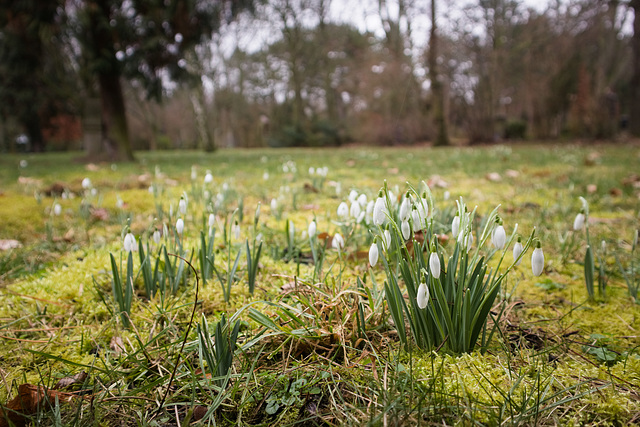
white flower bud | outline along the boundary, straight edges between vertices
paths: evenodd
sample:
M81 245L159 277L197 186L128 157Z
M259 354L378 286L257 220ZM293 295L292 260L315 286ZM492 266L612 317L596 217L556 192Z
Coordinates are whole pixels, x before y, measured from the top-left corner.
M91 188L91 180L87 177L82 180L82 185L83 189L87 189Z
M421 283L418 288L417 293L417 297L416 297L418 306L421 310L422 309L426 308L429 301L429 290L426 284L427 283Z
M357 201L354 201L351 206L350 209L350 216L355 219L356 219L360 216L362 209L360 205Z
M208 169L207 171L204 178L204 184L209 184L213 182L213 178L212 174Z
M337 214L340 219L347 219L349 214L349 209L346 203L347 202L341 202L337 210Z
M544 267L544 255L539 243L538 242L538 247L535 248L532 254L531 263L532 271L534 276L539 276L542 274Z
M375 203L373 211L373 219L374 225L383 225L385 218L385 213L386 209L384 197L378 197Z
M431 252L429 260L429 265L431 272L432 276L437 279L440 277L441 269L440 259L437 253L438 252Z
M130 252L137 251L137 243L135 238L133 234L129 232L125 235L123 244L125 252Z
M409 223L407 220L403 220L401 224L401 230L404 240L409 240L409 239L411 235L411 231Z
M215 224L215 215L212 213L210 213L208 219L208 225L209 227L213 227Z
M457 215L453 218L452 223L452 234L453 238L456 238L458 236L460 225L460 217L461 216Z
M161 234L159 230L155 230L152 237L155 244L159 244L161 239Z
M54 215L59 216L61 214L62 210L61 205L59 203L55 203L57 204L54 204L53 211Z
M576 216L573 223L573 229L576 231L581 230L584 226L585 221L585 217L584 213L580 212Z
M492 244L498 249L502 249L504 246L506 242L506 233L503 226L502 225L498 225L494 230L492 234Z
M185 199L181 197L180 202L179 200L178 210L180 214L185 215L187 210L187 203Z
M176 223L176 230L179 236L180 234L180 237L183 233L184 229L184 222L182 218L179 218Z
M371 246L369 250L369 263L371 267L374 267L378 261L379 253L378 247L376 242L374 241Z
M315 221L311 221L311 222L308 227L308 234L310 238L314 237L316 235L317 229L317 225Z
M382 240L383 248L384 250L388 250L390 246L391 240L390 232L388 229L383 231Z
M399 211L399 218L402 222L403 221L407 219L409 214L409 208L410 204L409 199L410 198L406 197L402 200Z
M518 259L520 256L523 250L523 246L519 238L517 242L515 244L513 248L513 256L515 263L516 266L520 264L522 259Z
M274 197L272 200L271 198L270 206L272 213L275 213L277 210L277 201Z
M342 236L338 233L337 233L333 236L332 243L332 247L337 250L339 251L343 249L344 247L344 240Z

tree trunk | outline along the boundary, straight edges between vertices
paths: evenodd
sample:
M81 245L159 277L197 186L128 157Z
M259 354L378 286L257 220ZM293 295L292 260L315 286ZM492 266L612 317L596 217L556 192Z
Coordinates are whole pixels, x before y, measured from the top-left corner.
M107 73L99 75L99 79L102 113L102 132L106 153L111 160L119 160L132 161L134 158L129 137L124 99L122 88L120 81L120 76L114 73Z
M634 31L632 41L633 63L633 71L630 88L631 88L629 123L629 131L635 136L640 137L640 0L631 0L630 5L634 11L634 22L633 27Z
M428 61L429 75L431 86L433 105L434 122L437 134L435 142L435 146L449 146L449 141L444 106L444 98L443 87L438 75L437 65L438 43L436 20L436 0L431 0L431 16L432 24L430 32L429 48Z
M123 91L120 80L121 70L115 55L116 50L114 37L111 31L110 2L103 0L87 1L86 8L89 19L88 35L89 39L88 55L97 63L101 63L97 73L102 112L102 132L103 142L102 147L103 151L102 156L106 155L111 160L119 160L132 161L134 158L129 137Z

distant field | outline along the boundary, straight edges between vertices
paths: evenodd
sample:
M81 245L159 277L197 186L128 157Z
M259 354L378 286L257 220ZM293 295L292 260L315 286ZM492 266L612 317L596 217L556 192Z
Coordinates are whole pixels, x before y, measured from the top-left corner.
M640 307L627 288L640 284L640 250L633 245L640 222L640 144L578 145L568 143L453 148L372 148L248 150L137 153L137 164L81 164L73 160L81 154L7 155L0 156L0 241L14 249L0 250L0 400L6 416L19 426L31 420L40 425L182 425L197 420L205 425L432 425L436 424L543 425L568 424L624 425L640 421ZM413 187L422 195L423 180L430 190L429 231L406 240L417 246L431 232L445 262L456 251L450 228L460 197L472 211L477 205L473 253L488 254L488 269L506 270L489 243L476 251L482 228L496 205L508 237L518 223L518 232L525 240L534 230L544 252L544 271L538 278L531 273L531 248L502 284L493 307L484 337L494 331L486 350L454 355L447 338L439 348L419 349L407 326L408 346L404 347L383 291L389 274L396 274L406 305L411 302L397 263L407 255L394 242L398 257L369 266L369 249L390 225L376 226L366 208L387 182L389 217L400 218L402 196ZM587 228L595 264L594 281L607 287L589 300L584 278ZM146 259L133 251L129 292L126 276L128 256L122 242L129 231L142 246ZM582 205L580 196L588 203L587 227L572 228ZM352 207L360 195L361 219ZM344 218L337 210L343 201L349 210ZM344 239L342 250L336 250L336 233ZM61 378L71 385L51 390ZM24 384L25 401L14 400ZM511 263L511 246L505 249L504 259ZM315 221L316 234L310 239L310 222ZM380 259L392 250L380 246ZM176 228L178 219L185 225L181 235ZM113 265L123 280L114 280ZM70 379L84 370L86 377Z

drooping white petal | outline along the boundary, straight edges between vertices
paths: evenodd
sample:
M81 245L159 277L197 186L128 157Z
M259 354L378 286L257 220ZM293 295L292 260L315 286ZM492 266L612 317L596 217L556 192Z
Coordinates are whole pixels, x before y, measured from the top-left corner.
M441 270L441 266L440 259L437 253L433 251L430 255L429 261L429 265L431 272L432 276L437 279L440 277Z
M408 219L410 203L409 204L409 200L406 196L402 201L399 211L399 219L402 221Z
M539 276L542 274L544 267L544 255L542 250L539 246L533 250L531 261L531 265L534 276Z
M349 213L352 218L356 219L360 216L362 209L360 204L356 201L354 201L351 206L350 208L350 212Z
M337 210L337 214L340 219L347 219L349 214L349 209L346 203L347 202L341 202Z
M125 235L123 244L125 252L130 252L137 251L137 243L135 238L133 234L129 232Z
M513 256L515 263L516 266L520 264L522 259L518 259L523 250L523 246L521 242L519 241L517 242L516 242L513 248Z
M374 225L381 225L384 223L386 206L385 205L385 201L384 197L378 197L375 203L373 211L373 219Z
M404 240L409 240L409 239L411 235L411 229L408 221L407 220L403 220L401 224L401 230Z
M332 242L332 247L337 250L339 251L344 248L344 240L340 234L336 233L333 237Z
M184 230L184 222L182 218L179 218L176 223L176 230L178 234L178 235L182 235Z
M390 231L388 230L384 230L382 237L382 241L384 250L388 250L390 246L391 240Z
M574 220L573 227L574 230L577 231L582 229L584 225L585 221L585 216L582 212L577 214Z
M159 230L155 230L152 237L155 244L159 244L160 243L161 235Z
M506 242L506 233L503 226L502 225L498 225L492 234L492 244L498 249L502 249L504 246Z
M183 198L181 198L179 202L178 209L179 213L185 216L187 208L187 203L185 199Z
M310 238L315 236L316 234L317 229L317 225L315 221L311 221L311 222L308 227L308 234Z
M417 293L417 303L419 308L422 309L426 308L429 301L429 290L426 284L427 283L421 283L418 288Z
M378 247L376 242L373 242L369 250L369 262L371 267L374 267L378 261L379 253Z
M452 234L453 238L454 238L458 237L460 225L460 216L457 215L453 218L452 223Z

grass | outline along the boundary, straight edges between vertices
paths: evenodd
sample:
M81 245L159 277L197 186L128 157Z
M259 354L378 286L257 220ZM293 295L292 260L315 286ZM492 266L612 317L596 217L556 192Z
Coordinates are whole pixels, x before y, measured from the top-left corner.
M39 425L217 425L431 425L435 424L542 425L568 424L624 425L640 421L640 306L630 298L620 266L630 266L634 233L640 214L640 192L636 177L640 146L551 144L452 148L347 148L336 150L222 150L216 153L180 152L138 153L139 163L86 165L73 162L79 154L3 155L0 159L0 239L18 239L23 247L0 253L0 341L0 402L6 405L16 396L19 385L27 383L52 389L59 380L86 371L86 378L63 391L78 394L70 402L41 405L26 417ZM383 295L387 276L381 264L369 268L367 253L373 239L372 228L338 219L336 209L353 188L373 200L384 180L396 196L406 190L405 183L429 182L440 215L451 214L460 195L481 221L498 205L508 236L517 222L521 231L535 229L546 255L543 277L532 276L528 254L503 283L498 299L504 309L487 351L456 355L439 348L429 352L418 349L410 338L402 345ZM122 250L123 231L128 226L153 260L146 277L153 276L156 250L165 245L155 278L182 264L182 280L173 282L175 290L146 295L143 274L133 275L135 292L128 312L122 316L112 294L111 252L121 273L128 259ZM588 300L583 265L586 244L584 232L572 231L573 219L581 207L579 195L589 200L591 242L606 241L607 253L602 261L608 280L606 296ZM184 235L179 241L173 237L179 199L185 194L188 201ZM207 241L209 212L216 215L213 247ZM340 254L328 242L338 231L346 240ZM206 283L189 268L187 261L200 273L204 264L211 263ZM329 167L326 179L309 174L309 167ZM154 229L166 231L159 245L150 241ZM81 188L85 176L91 178L96 194ZM308 224L316 218L316 238L306 236ZM213 173L213 183L203 188L205 170ZM52 214L54 202L63 205L60 217ZM231 231L236 220L241 229L238 240ZM140 268L139 254L133 254L134 270ZM488 179L491 172L501 174L499 182ZM277 199L277 212L271 212L270 200ZM257 223L255 217L257 203L262 205ZM66 199L55 188L66 188ZM29 166L18 167L24 157ZM189 178L194 167L198 179Z

